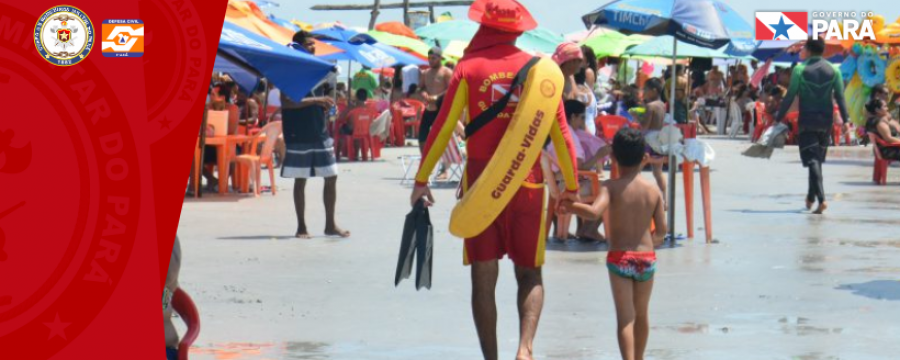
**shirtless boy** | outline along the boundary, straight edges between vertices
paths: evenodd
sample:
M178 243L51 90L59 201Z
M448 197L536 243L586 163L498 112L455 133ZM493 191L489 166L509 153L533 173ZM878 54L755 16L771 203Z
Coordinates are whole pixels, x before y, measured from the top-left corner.
M644 358L649 332L648 309L656 263L655 247L662 245L667 229L662 195L656 185L642 178L641 167L649 159L644 149L646 144L640 132L627 127L617 133L613 142L613 155L619 163L621 175L618 179L605 181L595 202L591 205L562 201L563 210L590 220L600 219L605 211L609 210L610 230L608 236L609 248L607 264L617 316L618 340L622 360L640 360ZM655 233L650 233L651 221L656 225Z

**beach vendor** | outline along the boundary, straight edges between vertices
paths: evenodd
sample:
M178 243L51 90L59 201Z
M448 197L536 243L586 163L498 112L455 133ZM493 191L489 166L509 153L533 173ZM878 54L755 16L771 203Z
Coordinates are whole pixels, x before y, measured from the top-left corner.
M556 148L566 185L562 198L575 200L577 188L573 142L566 123L562 103L563 77L557 65L550 59L534 58L516 47L514 42L525 31L534 29L537 24L526 8L515 0L476 0L470 8L469 17L481 25L454 72L442 106L427 140L411 198L413 204L425 198L428 205L434 201L426 182L443 154L463 112L467 112L466 123L468 159L463 180L463 197L454 210L449 226L453 234L465 238L463 263L471 266L473 313L484 359L498 359L495 292L499 268L498 261L507 254L513 262L519 289L518 303L520 326L517 359L532 359L532 345L543 303L542 266L544 262L545 240L544 178L539 163L540 151L549 136ZM486 118L482 113L497 115Z

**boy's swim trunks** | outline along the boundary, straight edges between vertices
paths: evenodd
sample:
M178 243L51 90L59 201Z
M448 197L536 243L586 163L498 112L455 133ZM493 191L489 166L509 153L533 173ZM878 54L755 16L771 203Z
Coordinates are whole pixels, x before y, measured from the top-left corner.
M655 252L617 251L609 251L607 258L607 267L609 271L618 276L641 282L647 281L653 278L656 268L656 257Z

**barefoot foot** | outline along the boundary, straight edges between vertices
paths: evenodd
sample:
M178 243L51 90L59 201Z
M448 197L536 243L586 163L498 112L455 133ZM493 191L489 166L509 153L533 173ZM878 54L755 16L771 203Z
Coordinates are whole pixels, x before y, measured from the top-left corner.
M311 239L312 237L305 228L298 228L297 232L295 233L295 237L301 239Z
M334 236L343 238L347 238L350 236L350 232L345 230L343 230L336 226L328 228L325 229L325 235L334 237Z
M814 205L815 201L810 201L812 200L807 199L805 203L807 211L808 210L812 210L812 206Z
M827 202L821 202L818 207L813 213L814 214L823 214L826 209L827 211L828 206Z

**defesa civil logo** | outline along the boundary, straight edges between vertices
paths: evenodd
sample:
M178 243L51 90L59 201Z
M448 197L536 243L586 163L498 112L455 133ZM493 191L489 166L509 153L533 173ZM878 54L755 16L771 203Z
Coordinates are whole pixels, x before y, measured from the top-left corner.
M106 57L142 57L144 50L144 23L139 19L108 19L103 21L102 26L102 54Z
M756 12L756 40L806 40L811 36L815 39L822 37L828 40L876 40L871 19L857 20L857 14L863 17L875 15L870 12L823 12L813 11L812 16L812 21L810 25L808 12Z
M83 60L89 53L93 45L94 37L94 31L92 23L86 14L76 7L65 5L60 5L47 10L39 17L34 30L34 41L36 49L45 60L57 66L71 66Z

